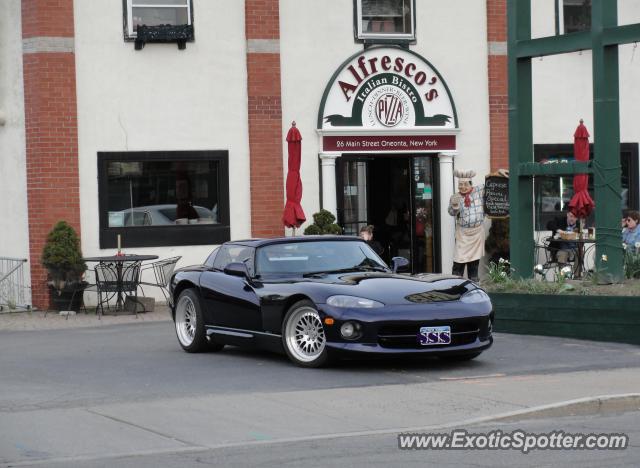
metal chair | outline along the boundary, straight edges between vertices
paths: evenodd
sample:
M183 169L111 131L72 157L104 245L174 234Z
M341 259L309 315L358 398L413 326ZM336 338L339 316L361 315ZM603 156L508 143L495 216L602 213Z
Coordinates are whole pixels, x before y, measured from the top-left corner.
M151 286L160 288L167 303L169 306L169 283L177 262L182 258L180 256L170 258L161 260L146 265L142 268L141 272L152 270L154 274L155 281L144 282L146 281L140 281L140 286ZM142 288L143 293L144 295L144 290Z
M543 240L542 243L535 245L536 262L540 261L540 265L542 265L542 274L545 279L549 271L553 271L556 279L559 275L561 270L566 266L570 266L573 274L575 267L575 252L571 251L570 252L567 263L563 263L558 260L558 253L561 249L554 245L552 236Z
M100 309L99 319L104 313L104 303L109 309L109 301L114 297L118 296L116 307L125 305L121 302L121 295L125 293L133 293L135 304L135 314L137 319L138 314L137 309L137 291L140 281L140 274L141 262L137 261L124 262L102 263L95 266L95 272L98 295L98 304L97 309Z

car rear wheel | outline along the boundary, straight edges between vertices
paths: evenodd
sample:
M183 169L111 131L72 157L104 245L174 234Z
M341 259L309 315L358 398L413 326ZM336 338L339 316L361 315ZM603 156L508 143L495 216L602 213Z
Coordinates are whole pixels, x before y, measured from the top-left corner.
M207 342L201 303L197 293L192 289L185 289L180 295L177 301L174 322L177 337L182 348L189 353L194 353L203 352L207 350L218 350L222 349L224 345Z
M283 331L282 338L285 351L290 360L300 367L320 367L327 364L329 360L326 345L326 337L322 321L314 304L310 301L304 300L296 303L289 309L283 322Z

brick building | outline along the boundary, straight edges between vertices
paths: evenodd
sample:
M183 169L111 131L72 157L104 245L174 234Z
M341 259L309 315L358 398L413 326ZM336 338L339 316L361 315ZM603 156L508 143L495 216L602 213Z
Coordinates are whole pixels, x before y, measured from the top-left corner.
M334 212L346 233L356 234L362 224L373 224L388 257L399 254L411 258L413 271L448 271L452 260L454 222L445 209L454 190L453 167L477 171L476 184L490 171L507 165L506 0L191 0L153 1L5 0L0 15L0 255L29 258L33 305L43 307L47 301L46 274L39 261L46 234L57 220L67 220L80 232L85 256L112 253L119 233L125 251L183 257L181 265L201 262L213 246L232 238L291 235L281 224L287 156L284 136L294 120L302 135L302 205L308 218L322 207ZM579 117L589 124L592 113L588 84L590 58L572 54L534 66L536 158L566 158ZM634 85L634 48L621 50L622 157L626 207L638 207L638 132L633 119L639 92ZM543 36L587 28L583 0L534 1L534 35ZM546 220L562 211L570 181L541 182L535 190L540 207L536 227L543 231ZM640 9L631 2L621 2L621 17L636 20Z

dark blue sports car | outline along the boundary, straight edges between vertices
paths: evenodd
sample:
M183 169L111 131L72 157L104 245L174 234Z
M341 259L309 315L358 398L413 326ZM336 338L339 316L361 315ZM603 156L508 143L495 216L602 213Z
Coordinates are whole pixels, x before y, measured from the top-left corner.
M296 364L307 367L320 367L334 356L347 355L432 355L455 360L473 359L492 344L493 308L487 294L473 282L458 277L429 274L409 276L396 273L397 268L408 261L397 256L392 271L366 243L358 238L341 236L310 236L228 242L214 250L204 264L177 270L171 280L172 311L178 340L185 351L221 350L225 345L255 346L283 352Z

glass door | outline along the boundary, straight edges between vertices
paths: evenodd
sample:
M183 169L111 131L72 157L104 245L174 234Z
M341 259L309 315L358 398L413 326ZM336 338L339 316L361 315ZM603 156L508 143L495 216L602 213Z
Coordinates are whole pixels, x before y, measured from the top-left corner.
M435 239L434 235L436 231L434 221L436 219L434 195L436 191L432 157L414 157L413 162L413 179L412 183L413 211L413 262L412 269L414 273L436 271Z
M345 235L359 235L359 231L361 227L367 225L368 219L368 206L367 202L368 190L368 169L367 162L362 160L345 160L342 166L342 217L341 221L343 225Z

